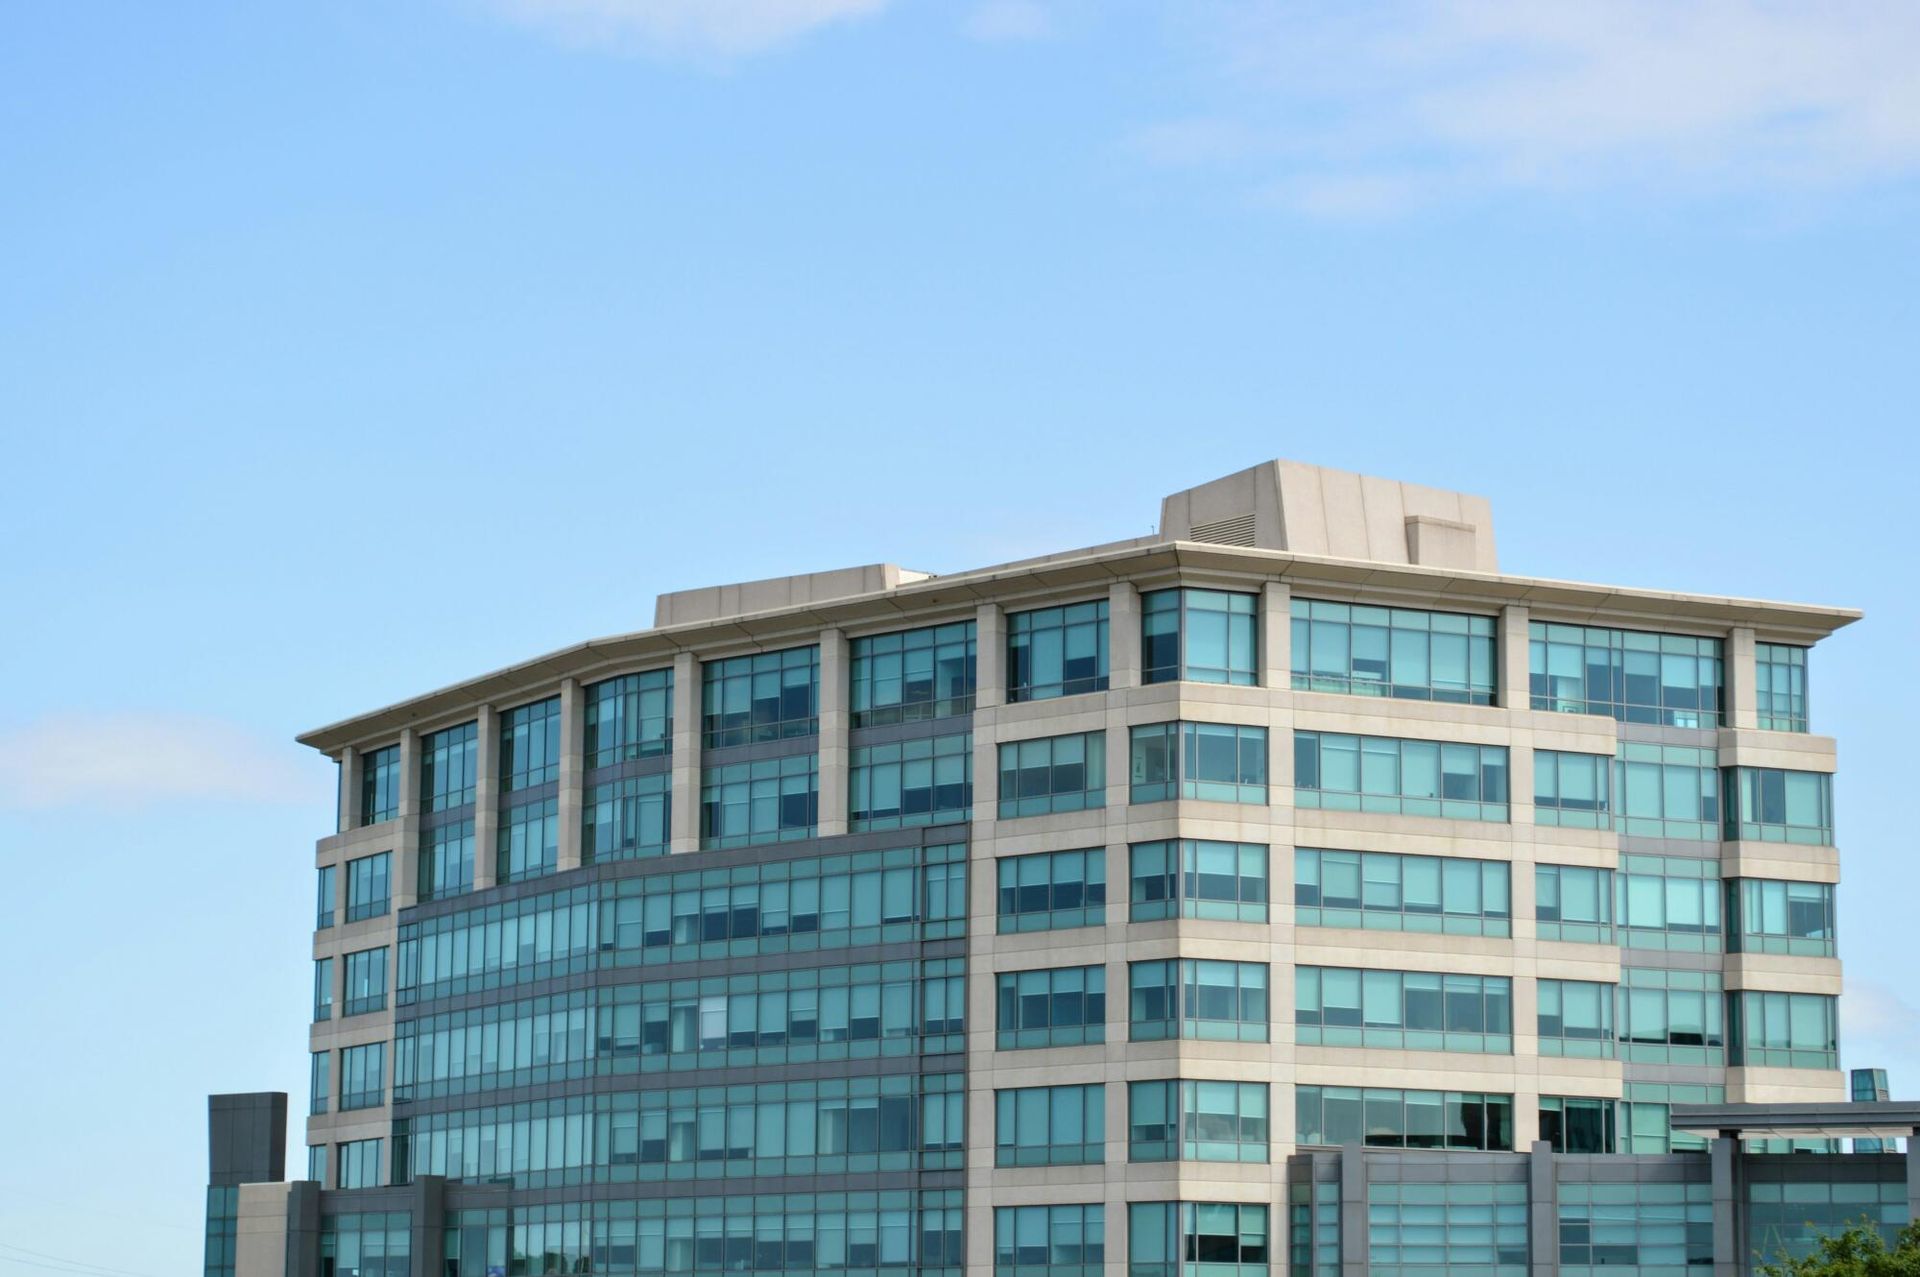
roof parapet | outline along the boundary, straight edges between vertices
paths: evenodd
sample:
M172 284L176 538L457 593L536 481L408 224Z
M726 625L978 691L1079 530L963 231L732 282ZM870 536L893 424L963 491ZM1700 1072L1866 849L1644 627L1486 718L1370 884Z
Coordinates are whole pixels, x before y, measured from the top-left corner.
M929 579L933 574L884 563L671 592L656 596L654 627L658 629L679 625L716 621L725 618L890 591L907 584Z

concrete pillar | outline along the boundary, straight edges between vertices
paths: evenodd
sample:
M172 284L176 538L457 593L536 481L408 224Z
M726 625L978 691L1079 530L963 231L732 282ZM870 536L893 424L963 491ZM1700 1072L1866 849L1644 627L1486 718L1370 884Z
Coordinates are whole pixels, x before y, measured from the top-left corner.
M498 713L491 704L478 707L476 729L476 782L474 812L475 861L474 874L476 889L489 888L498 884L499 777L500 759Z
M1920 1220L1920 1128L1915 1128L1909 1137L1905 1158L1905 1168L1910 1220ZM1885 1146L1891 1151L1893 1142L1889 1139Z
M1739 1183L1739 1140L1737 1131L1722 1131L1711 1143L1714 1267L1714 1277L1741 1277L1743 1269L1741 1258L1745 1250L1741 1227L1742 1217L1741 1187Z
M1496 701L1502 708L1523 709L1530 706L1529 610L1525 606L1511 605L1502 609L1499 617L1496 659L1498 684Z
M1725 725L1737 728L1757 729L1756 644L1754 629L1748 627L1735 627L1729 631L1723 651L1723 691L1725 714Z
M1260 604L1258 641L1260 646L1258 681L1263 687L1291 689L1291 586L1285 581L1271 581L1264 584Z
M1343 1277L1366 1277L1369 1271L1367 1189L1363 1145L1355 1142L1342 1145L1340 1152L1340 1266Z
M339 759L338 832L344 832L359 826L362 817L358 751L353 747L349 746L342 749Z
M289 1183L286 1202L287 1217L284 1277L318 1277L321 1193L322 1185L309 1181ZM337 1170L332 1176L337 1183ZM249 1277L244 1272L236 1277Z
M1131 582L1117 582L1110 586L1108 639L1109 655L1109 688L1115 690L1138 687L1141 683L1141 616L1139 592Z
M979 605L976 615L976 672L975 703L977 709L1006 705L1006 645L1004 613L998 605L988 603Z
M582 821L584 788L585 692L577 679L567 678L562 681L560 695L560 750L557 803L558 822L557 871L562 872L580 868L582 861Z
M676 655L673 668L673 687L669 851L674 854L696 851L699 847L701 708L700 664L691 653L682 652Z
M410 1187L410 1254L409 1277L438 1277L444 1268L443 1241L445 1209L445 1179L439 1176L425 1175L416 1178Z
M850 643L841 629L829 628L819 634L818 743L818 787L817 834L822 837L844 835L848 830L850 757L848 739L850 716Z
M1529 1172L1529 1266L1532 1277L1553 1277L1559 1270L1559 1239L1555 1166L1551 1143L1535 1140L1530 1143Z
M393 906L396 910L412 906L418 900L418 851L421 806L420 737L416 730L408 728L403 730L400 743L399 814L400 830L391 850L392 858L390 882Z

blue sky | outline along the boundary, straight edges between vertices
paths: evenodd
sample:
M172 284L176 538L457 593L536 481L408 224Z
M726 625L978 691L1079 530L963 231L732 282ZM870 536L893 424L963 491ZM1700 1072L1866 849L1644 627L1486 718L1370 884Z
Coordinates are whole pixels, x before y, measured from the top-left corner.
M1846 1061L1890 1066L1897 1093L1920 1087L1920 997L1907 992L1913 871L1900 746L1917 713L1911 520L1920 339L1920 11L1904 0L1259 3L1060 0L331 0L305 5L70 2L0 11L0 585L12 622L0 628L0 851L8 870L0 902L0 1270L173 1274L198 1264L207 1092L304 1088L312 841L330 828L331 766L292 745L294 732L576 640L645 626L656 591L883 559L937 572L1149 531L1161 494L1278 455L1488 495L1510 572L1861 606L1869 616L1814 656L1814 728L1839 736Z

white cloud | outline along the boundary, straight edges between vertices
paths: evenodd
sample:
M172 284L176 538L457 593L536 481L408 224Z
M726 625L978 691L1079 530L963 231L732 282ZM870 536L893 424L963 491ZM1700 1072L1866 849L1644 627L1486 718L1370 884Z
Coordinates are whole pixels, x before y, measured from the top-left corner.
M1905 0L1392 0L1360 5L1309 0L1236 0L1202 10L1214 77L1239 121L1261 134L1265 179L1281 199L1337 215L1478 190L1587 191L1604 187L1699 193L1732 190L1830 189L1920 172L1920 4Z
M175 800L216 800L277 803L310 800L314 795L311 778L299 768L297 746L281 747L221 720L172 715L67 715L52 716L0 734L0 809L39 809L84 803L123 806Z
M573 43L625 50L701 56L735 56L763 51L821 26L869 16L885 8L890 0L488 0L492 7L513 19Z
M1054 33L1053 17L1049 9L1035 0L985 0L970 11L963 25L964 32L973 39L985 41L1028 41L1044 39Z

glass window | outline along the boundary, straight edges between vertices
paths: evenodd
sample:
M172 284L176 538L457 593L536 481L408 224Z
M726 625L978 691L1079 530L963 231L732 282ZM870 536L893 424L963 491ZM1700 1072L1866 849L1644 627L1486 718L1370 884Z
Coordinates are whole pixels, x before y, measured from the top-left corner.
M631 776L586 787L583 808L582 851L584 864L662 855L667 853L670 830L670 773L663 772L642 776Z
M1722 980L1718 972L1622 967L1617 1020L1621 1059L1633 1062L1720 1066L1725 1062Z
M669 668L631 674L593 684L585 688L585 755L588 768L609 766L634 759L669 755L672 748L673 670Z
M965 715L973 712L976 678L976 623L967 622L854 639L851 644L850 686L852 726L858 728Z
M501 712L499 716L500 742L500 768L503 792L510 793L558 780L561 748L561 710L559 696Z
M1261 1277L1269 1269L1268 1206L1261 1204L1174 1202L1130 1202L1129 1207L1129 1277Z
M1728 884L1728 899L1732 920L1728 933L1729 951L1814 956L1834 956L1836 947L1834 888L1829 884L1752 879L1742 879Z
M1004 1049L1077 1045L1105 1042L1105 968L1096 965L999 973L997 980L997 1048Z
M854 748L850 752L849 787L850 828L855 831L888 829L969 820L972 800L972 733L955 733L936 737Z
M1618 1128L1620 1153L1660 1154L1682 1151L1704 1151L1708 1146L1705 1137L1671 1131L1670 1108L1673 1103L1716 1104L1725 1102L1725 1086L1666 1084L1628 1081L1624 1085Z
M1833 845L1831 776L1825 773L1744 767L1726 769L1727 804L1725 838L1813 845Z
M706 768L703 777L701 815L702 849L712 849L800 839L813 836L817 821L817 755L807 754Z
M703 666L703 727L707 749L818 734L818 649L817 645L706 662Z
M892 1074L723 1087L660 1087L441 1111L404 1119L404 1138L396 1138L396 1171L409 1176L438 1175L469 1182L508 1181L520 1189L677 1180L960 1169L964 1144L964 1078L957 1074Z
M368 1213L322 1215L319 1239L319 1272L326 1277L404 1277L410 1273L410 1215L406 1212ZM352 1187L373 1187L378 1183L379 1140L341 1144L341 1188L350 1174L355 1181Z
M1796 1172L1789 1159L1759 1159L1746 1180L1745 1237L1749 1254L1783 1257L1783 1266L1793 1270L1797 1260L1815 1254L1823 1237L1838 1234L1850 1225L1865 1221L1890 1250L1910 1215L1905 1179L1897 1171L1872 1178L1834 1175L1831 1182ZM1854 1260L1865 1268L1877 1268L1884 1261ZM1811 1267L1817 1272L1829 1265L1816 1261ZM1851 1266L1842 1260L1834 1266ZM1776 1170L1775 1163L1789 1163Z
M1132 727L1130 752L1131 802L1138 804L1182 798L1265 805L1268 801L1266 728L1190 722L1170 722Z
M388 949L382 947L346 954L346 988L344 1014L350 1016L386 1009L387 999Z
M1536 902L1537 934L1540 939L1603 944L1614 944L1613 907L1615 891L1613 870L1543 864L1536 867Z
M1357 1141L1375 1147L1511 1150L1513 1146L1512 1096L1395 1089L1296 1085L1296 1142L1303 1146L1341 1145Z
M317 902L316 929L325 929L334 926L337 894L337 868L333 866L319 867L317 879Z
M1104 1270L1104 1207L1099 1204L995 1207L994 1212L994 1269L998 1277L1102 1277Z
M552 873L557 870L559 825L557 797L517 804L501 811L498 832L498 880L503 883L519 881Z
M1690 1183L1592 1183L1562 1182L1556 1187L1560 1270L1572 1277L1603 1277L1608 1273L1677 1274L1709 1268L1714 1264L1712 1183L1703 1181ZM1610 1101L1568 1099L1564 1122L1576 1121L1576 1106L1605 1106L1609 1131L1612 1126ZM1543 1132L1547 1113L1543 1097Z
M1108 601L1102 600L1007 615L1007 694L1009 702L1031 701L1103 690L1108 687Z
M347 922L353 922L384 915L389 912L391 903L390 884L391 853L382 852L369 856L350 860L346 863L348 891Z
M1836 999L1825 995L1745 990L1730 999L1734 1016L1731 1064L1832 1070L1838 1068Z
M381 1186L380 1157L382 1140L376 1139L342 1142L337 1146L337 1189L376 1187ZM324 1218L321 1242L323 1272L327 1271L327 1236ZM400 1221L399 1236L406 1237L405 1221L410 1217L403 1213L395 1217ZM387 1276L396 1277L409 1270L403 1264ZM336 1221L343 1221L353 1217L341 1216ZM407 1243L401 1242L403 1255Z
M1541 979L1537 981L1539 1053L1544 1056L1595 1058L1613 1058L1615 1051L1614 1012L1617 986L1605 983Z
M419 854L419 899L423 901L448 897L470 891L474 882L474 821L466 818L422 830Z
M340 1051L341 1069L339 1107L342 1112L380 1106L384 1101L385 1067L385 1042L377 1042L366 1045L346 1047Z
M1138 1162L1185 1160L1252 1162L1268 1162L1270 1137L1269 1088L1266 1083L1168 1079L1129 1083L1129 1159Z
M1621 947L1693 952L1719 952L1722 947L1722 891L1718 860L1622 854L1619 871L1615 874L1617 938Z
M1458 1274L1462 1277L1527 1277L1529 1271L1527 1182L1462 1182L1455 1171L1445 1183L1374 1182L1367 1185L1366 1232L1368 1246L1366 1270L1387 1277L1412 1277L1416 1274Z
M1598 829L1611 828L1610 783L1613 760L1607 756L1536 749L1534 753L1535 771L1535 824Z
M1061 929L1104 924L1105 918L1106 859L1103 847L1000 858L997 862L998 931L1002 933Z
M1295 731L1295 805L1302 808L1383 812L1505 822L1508 818L1507 748L1501 747L1349 735L1308 731Z
M1177 917L1266 923L1269 917L1268 848L1262 845L1201 840L1143 842L1130 847L1131 878L1129 920L1134 922Z
M429 813L447 810L474 802L477 779L477 723L470 722L422 736L420 744L421 809Z
M996 1090L995 1095L996 1117L996 1166L1036 1166L1101 1163L1105 1156L1105 1086L1095 1084Z
M1721 812L1719 780L1715 750L1625 742L1619 746L1614 773L1615 828L1624 835L1718 841L1720 834Z
M333 958L321 958L314 961L314 1007L313 1020L317 1022L331 1019L334 1000L333 975Z
M328 1182L326 1170L328 1150L326 1144L307 1147L307 1179L323 1186Z
M398 817L399 791L400 747L396 744L366 753L361 759L361 825L369 825Z
M316 1116L327 1114L331 1089L330 1076L330 1052L324 1050L311 1053L310 1066L310 1114Z
M1506 977L1303 966L1296 968L1296 1042L1305 1045L1359 1046L1508 1054L1512 1051L1511 981Z
M1292 686L1300 690L1484 705L1495 703L1495 617L1358 605L1296 598L1291 603L1292 645Z
M998 816L1003 818L1099 808L1105 805L1105 732L1092 732L1004 743L999 746L999 785Z
M1808 728L1807 671L1808 648L1757 642L1756 647L1756 696L1759 728L1792 732L1806 732Z
M1142 643L1143 681L1148 684L1180 680L1252 686L1257 682L1257 595L1200 589L1168 589L1142 595Z
M1612 1099L1551 1096L1542 1095L1539 1106L1539 1138L1550 1143L1555 1152L1579 1154L1609 1154L1616 1151L1616 1128L1615 1103Z
M1130 1038L1135 1041L1183 1039L1258 1042L1269 1041L1269 970L1267 964L1189 959L1130 962Z
M1509 866L1504 862L1385 853L1299 848L1295 850L1295 921L1301 925L1503 937L1511 935Z
M1625 722L1709 729L1720 726L1723 689L1722 639L1538 622L1529 623L1531 704L1533 709L1607 716Z

